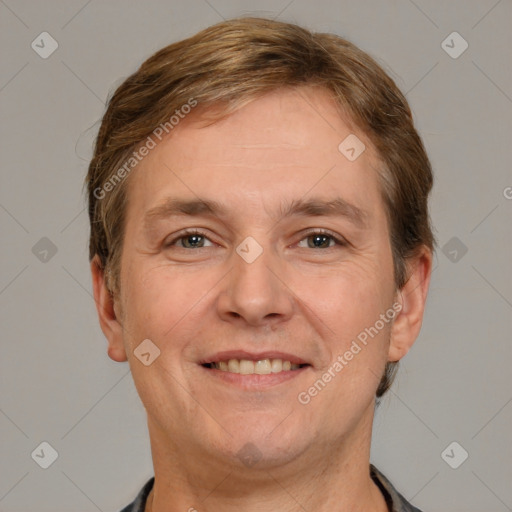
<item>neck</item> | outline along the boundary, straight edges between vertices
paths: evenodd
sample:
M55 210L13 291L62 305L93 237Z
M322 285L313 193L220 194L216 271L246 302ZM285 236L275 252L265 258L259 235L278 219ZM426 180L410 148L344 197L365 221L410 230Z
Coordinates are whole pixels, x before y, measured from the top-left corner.
M152 422L148 420L155 472L155 483L148 500L145 512L196 512L233 511L258 512L277 509L283 512L302 512L307 509L319 512L335 511L368 512L388 512L384 497L371 478L369 472L369 458L373 408L353 432L334 442L315 442L315 446L290 461L280 465L266 463L263 459L254 467L246 468L212 456L203 457L186 443L176 444L166 437Z

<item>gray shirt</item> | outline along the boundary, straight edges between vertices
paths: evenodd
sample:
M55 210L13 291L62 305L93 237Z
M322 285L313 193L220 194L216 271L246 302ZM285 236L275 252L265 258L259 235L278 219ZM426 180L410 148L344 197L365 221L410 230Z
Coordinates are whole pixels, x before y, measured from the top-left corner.
M387 478L372 465L370 465L370 475L383 494L388 506L389 512L421 512L420 510L408 503L405 499L394 487ZM120 512L144 512L146 501L154 483L154 477L152 477L143 487L134 501Z

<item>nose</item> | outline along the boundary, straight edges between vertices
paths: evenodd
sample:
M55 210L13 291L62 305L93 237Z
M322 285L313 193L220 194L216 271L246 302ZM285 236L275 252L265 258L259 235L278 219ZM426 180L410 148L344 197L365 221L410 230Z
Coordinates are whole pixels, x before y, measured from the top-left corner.
M233 251L233 267L226 277L218 297L217 307L219 316L226 321L244 323L251 326L270 326L287 320L291 317L293 309L293 294L287 285L278 256L269 249L265 249L254 261L246 260L237 253Z

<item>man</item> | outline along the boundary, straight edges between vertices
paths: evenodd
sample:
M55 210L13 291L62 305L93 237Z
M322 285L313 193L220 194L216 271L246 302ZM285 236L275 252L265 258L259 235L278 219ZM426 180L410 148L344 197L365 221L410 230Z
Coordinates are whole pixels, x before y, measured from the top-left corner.
M126 511L172 512L177 511L416 511L369 461L372 424L376 400L389 388L398 361L406 354L419 334L429 284L434 243L426 204L432 185L431 167L404 96L374 60L349 42L331 34L315 34L294 25L257 18L229 20L157 52L117 89L104 116L87 179L91 228L90 253L95 301L111 359L121 362L128 360L137 389L146 410L155 473Z

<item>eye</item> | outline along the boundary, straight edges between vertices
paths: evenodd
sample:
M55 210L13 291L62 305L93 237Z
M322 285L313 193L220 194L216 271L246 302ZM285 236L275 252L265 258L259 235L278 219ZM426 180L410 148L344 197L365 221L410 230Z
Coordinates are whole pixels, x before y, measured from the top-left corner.
M339 237L328 231L322 230L317 230L309 233L299 242L298 247L305 247L300 245L305 239L307 242L307 248L318 249L327 249L337 245L342 246L347 245L346 241Z
M194 249L206 247L205 241L209 241L211 246L214 244L207 238L206 233L199 230L187 230L179 235L180 236L175 237L170 240L165 242L164 245L167 248L176 245L177 242L181 242L177 247L188 249Z
M164 245L166 248L174 246L186 249L198 249L214 245L208 237L206 233L196 229L191 230L187 230L176 236L170 240L165 242ZM317 249L328 249L337 246L344 246L348 244L344 239L326 230L317 230L309 232L299 243L298 246L304 248L305 246L300 244L306 241L306 248Z

